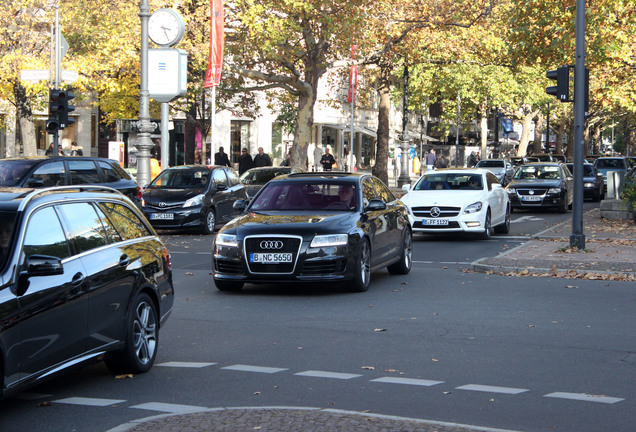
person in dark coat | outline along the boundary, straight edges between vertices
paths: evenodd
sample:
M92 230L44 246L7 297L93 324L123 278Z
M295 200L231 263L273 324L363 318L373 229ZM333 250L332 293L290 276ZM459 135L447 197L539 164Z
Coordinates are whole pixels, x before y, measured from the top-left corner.
M264 153L263 147L259 147L258 149L258 153L253 159L255 168L256 167L269 166L273 166L272 160L268 154Z
M247 148L243 148L242 151L241 155L239 158L239 175L243 174L244 172L253 167L254 167L254 163L252 158L247 151Z
M219 147L219 152L215 153L214 161L214 165L218 165L231 167L231 165L228 156L224 151L224 147Z
M328 146L325 150L325 154L321 157L320 163L322 166L324 171L331 171L334 163L335 163L335 160L333 156L330 152L329 148Z

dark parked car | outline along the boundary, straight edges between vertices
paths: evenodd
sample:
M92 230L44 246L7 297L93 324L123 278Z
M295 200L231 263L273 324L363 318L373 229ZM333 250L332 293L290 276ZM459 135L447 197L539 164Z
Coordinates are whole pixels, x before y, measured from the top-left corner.
M629 163L626 157L598 157L594 162L594 166L604 177L605 186L607 191L607 181L608 172L616 172L624 174L629 170Z
M37 156L35 157L25 157L0 159L0 187L14 187L33 188L70 185L79 185L94 184L107 186L116 189L130 198L133 202L137 203L141 195L141 189L128 173L122 169L117 161L105 158L65 156Z
M258 167L249 169L240 176L241 183L246 187L249 198L253 198L260 189L269 181L275 177L286 174L298 172L303 172L303 170L286 166L269 166L265 167Z
M174 295L169 252L138 209L131 201L114 190L97 186L64 186L37 190L12 188L0 190L0 363L2 397L42 381L55 373L104 357L107 366L116 373L143 373L151 368L157 355L159 330L172 310Z
M512 209L554 208L561 212L566 212L573 202L573 177L565 164L554 162L545 163L531 163L523 165L517 169L513 178L506 188L509 196Z
M141 202L141 208L155 229L199 229L206 234L211 234L219 223L225 223L241 212L233 209L233 203L237 200L248 198L245 188L241 183L238 176L231 168L219 166L190 165L169 168L161 172L143 191Z
M590 198L594 201L600 201L604 196L604 176L596 170L593 164L589 163L583 163L584 198ZM570 172L574 172L574 163L568 163L567 166Z
M372 271L384 267L392 274L406 274L410 271L412 255L412 235L406 208L379 179L371 175L344 173L299 173L282 176L268 182L251 202L239 201L235 207L245 210L243 214L220 229L214 241L213 252L214 281L219 290L240 290L244 283L316 282L323 283L343 282L353 291L367 291Z

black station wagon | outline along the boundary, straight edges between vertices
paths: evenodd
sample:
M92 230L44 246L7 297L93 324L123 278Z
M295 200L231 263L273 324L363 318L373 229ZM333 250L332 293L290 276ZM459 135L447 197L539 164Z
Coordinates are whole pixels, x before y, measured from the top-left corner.
M174 295L169 252L135 205L128 199L111 188L92 186L65 186L38 190L13 188L0 190L0 387L2 396L38 383L54 374L103 356L107 366L116 373L143 373L151 368L157 355L159 331L172 309Z

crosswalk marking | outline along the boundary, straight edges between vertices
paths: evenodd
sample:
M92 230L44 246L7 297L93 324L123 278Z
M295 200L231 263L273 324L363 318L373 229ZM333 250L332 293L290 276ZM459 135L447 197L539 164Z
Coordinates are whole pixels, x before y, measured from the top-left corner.
M511 394L513 395L523 393L529 391L528 389L524 389L503 387L482 385L473 384L463 385L465 386L456 387L456 389L463 390L485 392L494 393Z
M393 377L384 377L380 378L371 380L371 382L391 383L396 384L401 384L423 386L432 386L444 383L444 381L439 381L420 379L416 379Z
M362 376L363 375L355 374L341 373L321 371L310 370L298 373L294 375L301 376L315 377L322 378L326 378L341 379L346 380Z
M53 401L56 403L75 405L94 406L103 407L120 403L126 402L126 400L104 399L97 398L79 397L71 397L69 398L61 399Z
M156 364L155 366L169 367L182 368L201 368L209 366L216 365L217 363L194 362L183 362L172 361Z
M283 368L265 367L259 366L255 366L238 364L221 368L227 370L245 371L249 372L266 373L275 373L285 371L289 369Z
M544 395L544 397L552 398L556 398L581 401L595 402L599 403L612 404L623 401L623 398L610 397L603 395L594 395L579 393L555 392L548 394Z
M198 412L205 411L209 411L210 409L206 407L186 405L164 403L156 402L147 403L131 406L131 408L140 409L163 412L177 414L185 414Z

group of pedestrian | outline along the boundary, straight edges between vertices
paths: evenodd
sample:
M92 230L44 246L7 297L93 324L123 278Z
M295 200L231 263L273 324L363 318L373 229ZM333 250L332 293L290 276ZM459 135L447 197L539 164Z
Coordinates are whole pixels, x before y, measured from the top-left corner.
M242 174L249 169L255 167L272 166L273 164L269 155L265 153L263 147L258 147L258 153L253 157L248 153L247 148L243 148L239 157L238 165L239 171L239 175ZM214 165L226 166L231 167L231 164L228 156L224 151L224 147L219 147L219 151L214 155Z
M472 151L468 158L467 162L467 166L470 168L472 168L476 166L480 159L480 155L475 153L476 152Z
M76 141L71 143L70 154L72 156L83 156L83 152L81 148L77 145ZM54 147L54 143L50 143L49 147L45 152L45 156L52 156L56 155ZM65 156L62 145L58 145L57 156Z

